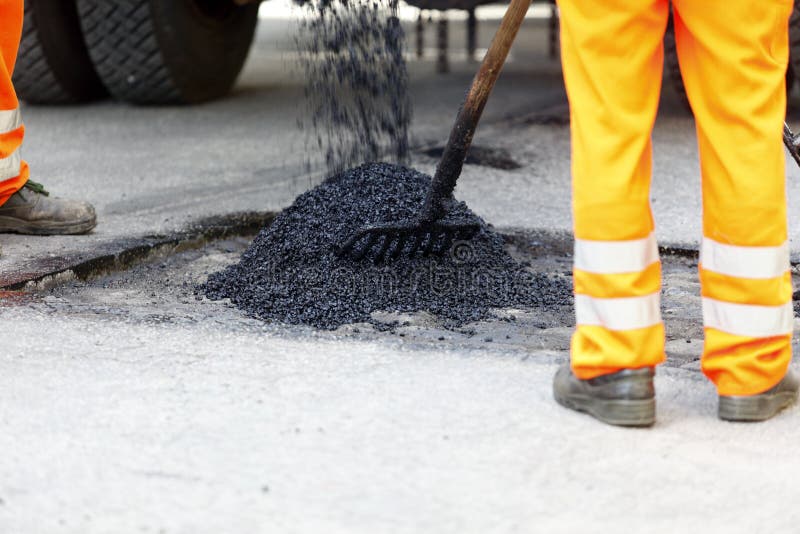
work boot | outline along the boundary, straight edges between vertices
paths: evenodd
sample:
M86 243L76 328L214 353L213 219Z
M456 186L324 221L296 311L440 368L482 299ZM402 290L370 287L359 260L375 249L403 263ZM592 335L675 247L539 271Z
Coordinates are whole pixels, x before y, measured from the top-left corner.
M654 425L655 420L655 393L653 381L654 369L650 367L638 369L628 369L586 380L579 379L573 373L568 362L558 370L554 378L553 388L555 400L561 405L574 410L587 413L599 420L612 425L641 427Z
M727 421L744 422L757 422L769 419L797 401L800 384L797 376L790 368L783 379L776 385L763 393L746 396L729 396L719 395L719 401L718 414L719 418Z
M53 235L84 234L96 226L96 215L93 206L85 202L50 198L49 194L41 185L34 182L28 181L25 186L10 197L0 208L0 233L13 233L43 235Z

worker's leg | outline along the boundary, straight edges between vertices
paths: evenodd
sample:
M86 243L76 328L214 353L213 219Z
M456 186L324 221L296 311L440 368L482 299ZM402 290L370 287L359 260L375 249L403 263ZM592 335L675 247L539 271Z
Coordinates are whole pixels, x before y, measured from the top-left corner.
M788 58L788 19L794 3L790 0L675 0L675 23L678 52L687 91L696 119L701 160L703 200L703 237L700 270L706 336L702 364L705 374L717 385L720 395L750 395L766 391L781 380L791 359L792 296L787 237L784 155L781 139L785 108L785 75Z
M29 177L26 163L20 159L20 148L24 134L24 127L21 122L18 102L11 79L22 29L23 11L23 0L0 0L0 205L4 204L8 198L22 187Z
M24 128L20 119L19 106L11 78L21 35L24 10L23 0L0 0L0 233L13 232L17 233L47 235L84 233L92 229L96 223L95 210L89 203L52 198L40 185L29 181L28 165L19 157L24 134Z
M663 36L668 16L668 0L629 1L625 0L560 0L562 56L565 81L570 102L575 253L574 279L577 327L571 345L572 367L577 378L588 379L620 370L652 366L664 360L664 333L660 313L660 266L649 199L652 160L651 135L659 98L663 58Z

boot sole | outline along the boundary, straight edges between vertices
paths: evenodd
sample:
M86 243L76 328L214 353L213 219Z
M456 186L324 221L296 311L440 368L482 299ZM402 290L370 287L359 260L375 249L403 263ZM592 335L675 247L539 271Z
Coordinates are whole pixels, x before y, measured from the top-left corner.
M81 221L65 223L54 221L39 221L34 223L10 217L6 217L0 216L0 233L14 233L30 235L69 235L84 234L93 229L96 225L96 217Z
M798 398L798 392L786 391L769 395L761 395L749 397L745 396L720 396L718 414L720 419L735 422L757 422L764 421L773 417L781 411L795 403Z
M656 406L655 399L631 400L626 399L620 400L603 400L585 396L560 396L556 394L555 399L558 403L567 408L588 414L605 423L617 426L638 427L649 427L655 423L656 413Z

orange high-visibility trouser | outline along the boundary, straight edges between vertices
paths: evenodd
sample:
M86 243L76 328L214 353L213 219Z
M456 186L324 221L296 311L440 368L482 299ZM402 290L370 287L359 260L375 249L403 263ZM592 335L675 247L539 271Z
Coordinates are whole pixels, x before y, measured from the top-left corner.
M701 368L723 395L747 395L765 391L782 379L790 361L793 317L786 216L784 156L781 135L786 106L785 77L788 59L788 22L793 0L673 0L674 20L680 64L688 95L696 120L701 164L703 203L703 236L700 265L705 341ZM669 11L668 0L559 0L562 28L563 71L570 103L575 247L574 283L577 326L571 345L572 368L579 378L590 378L623 369L657 365L664 360L664 329L660 314L661 269L649 200L652 161L651 136L659 99L663 61L663 39Z
M24 135L24 127L21 120L18 102L11 78L17 54L22 28L24 0L0 0L0 206L28 180L28 165L21 159L20 150Z

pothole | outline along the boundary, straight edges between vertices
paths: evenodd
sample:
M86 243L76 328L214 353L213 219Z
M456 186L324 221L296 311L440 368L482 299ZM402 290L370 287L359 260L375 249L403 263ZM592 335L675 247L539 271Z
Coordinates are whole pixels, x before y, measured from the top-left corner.
M513 170L522 168L521 164L514 160L508 151L501 148L472 145L468 152L465 162L467 164L478 165L503 170ZM420 153L435 159L441 159L444 150L444 146L433 146L435 147L425 148L418 151Z
M539 125L562 126L568 126L570 123L570 118L568 113L552 112L544 112L530 115L521 122L526 125Z
M571 306L572 292L570 280L558 274L532 272L526 265L515 260L504 247L503 238L461 202L448 206L447 219L476 225L480 230L470 240L456 243L444 254L415 253L424 243L434 245L434 240L382 239L382 247L396 246L398 254L390 260L372 263L378 243L370 237L356 246L372 248L364 260L337 254L335 248L366 225L412 219L422 208L431 178L411 169L382 163L365 165L332 177L298 198L262 231L238 263L210 276L202 291L213 300L230 299L232 303L249 314L267 321L308 325L323 329L335 329L344 324L370 322L372 312L388 311L401 313L428 312L439 317L444 325L454 327L488 318L494 308L540 309L558 305Z

